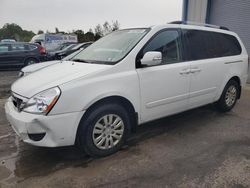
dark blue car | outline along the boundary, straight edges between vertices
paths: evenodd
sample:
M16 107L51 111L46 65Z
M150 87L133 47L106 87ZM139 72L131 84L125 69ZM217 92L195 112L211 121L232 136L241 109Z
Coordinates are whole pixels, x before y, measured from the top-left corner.
M0 69L5 69L20 68L31 64L36 63L47 60L46 52L45 48L38 44L19 42L13 42L11 43L0 43Z

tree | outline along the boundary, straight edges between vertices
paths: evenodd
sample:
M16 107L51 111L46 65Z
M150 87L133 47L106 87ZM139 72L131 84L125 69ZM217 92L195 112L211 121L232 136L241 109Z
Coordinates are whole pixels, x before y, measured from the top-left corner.
M120 25L118 21L116 20L117 21L112 21L112 31L118 30L120 27Z
M0 39L14 39L18 41L23 41L27 42L31 40L31 39L35 34L35 33L31 31L23 30L19 25L12 23L11 24L7 23L1 28L0 29Z
M120 25L118 21L112 21L112 25L111 23L110 25L108 21L104 21L103 25L99 24L93 29L95 30L89 29L88 33L84 33L84 31L79 29L80 30L73 31L73 33L77 35L78 41L79 42L95 41L99 39L105 35L120 28ZM30 41L31 39L35 34L34 32L26 30L24 30L18 25L14 23L7 23L1 28L0 29L0 40L3 39L14 39L18 41ZM55 33L59 33L66 34L68 34L63 31L59 31L58 27L55 27ZM39 30L36 34L41 34L45 33L43 30ZM46 30L46 33L51 33L49 30Z
M45 33L41 30L40 30L36 33L38 34L42 34Z
M56 34L61 32L59 30L56 26L55 28L55 32Z
M95 40L97 40L103 36L103 33L102 28L100 24L99 24L94 28L95 34Z
M96 25L95 29L94 27L95 35L95 39L97 40L102 37L108 34L113 31L118 30L120 27L120 25L118 21L116 20L117 21L112 21L112 22L111 26L108 21L105 21L103 25L101 26L100 24Z
M85 34L85 42L91 41L95 41L95 35L94 34L91 30L89 31Z
M77 35L78 41L79 42L84 42L85 40L84 31L80 30L77 30L72 32Z
M112 32L112 28L110 24L106 21L105 23L104 21L103 28L103 35L107 35L108 33Z

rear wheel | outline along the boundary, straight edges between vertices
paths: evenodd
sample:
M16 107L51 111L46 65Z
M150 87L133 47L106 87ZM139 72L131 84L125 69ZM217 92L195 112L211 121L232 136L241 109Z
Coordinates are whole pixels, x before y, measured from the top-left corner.
M25 67L26 66L40 62L36 59L34 58L28 58L27 60L26 58L24 65L25 63Z
M120 149L126 140L129 131L130 123L129 117L127 111L121 106L117 104L108 104L100 106L93 109L87 116L87 117L82 120L79 126L78 135L78 145L88 154L95 157L101 157L109 155L114 153Z
M235 105L237 101L240 91L240 85L234 80L230 80L225 87L221 96L219 100L216 105L220 111L225 112L230 111Z

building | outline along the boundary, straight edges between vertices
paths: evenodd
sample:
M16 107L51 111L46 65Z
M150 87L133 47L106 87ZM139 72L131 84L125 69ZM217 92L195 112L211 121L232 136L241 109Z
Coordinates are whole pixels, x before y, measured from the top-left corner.
M235 32L239 35L248 51L250 56L250 0L183 0L183 13L182 17L183 21L190 21L195 22L212 24L226 27ZM250 82L250 77L249 77L247 82ZM250 75L250 70L248 74Z

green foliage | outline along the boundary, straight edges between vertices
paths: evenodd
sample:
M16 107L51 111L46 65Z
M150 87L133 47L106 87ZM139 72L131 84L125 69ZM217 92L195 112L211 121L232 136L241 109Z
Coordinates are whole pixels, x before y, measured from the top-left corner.
M95 41L95 35L94 34L91 30L89 31L85 34L85 41Z
M79 42L85 42L85 38L84 31L80 30L77 30L72 32L77 35L78 41Z
M13 23L11 24L7 23L1 28L0 29L0 40L5 39L15 39L17 41L23 41L27 42L31 40L31 39L35 34L35 33L31 31L24 30L18 25Z
M40 30L36 33L38 34L42 34L45 33L41 30Z

